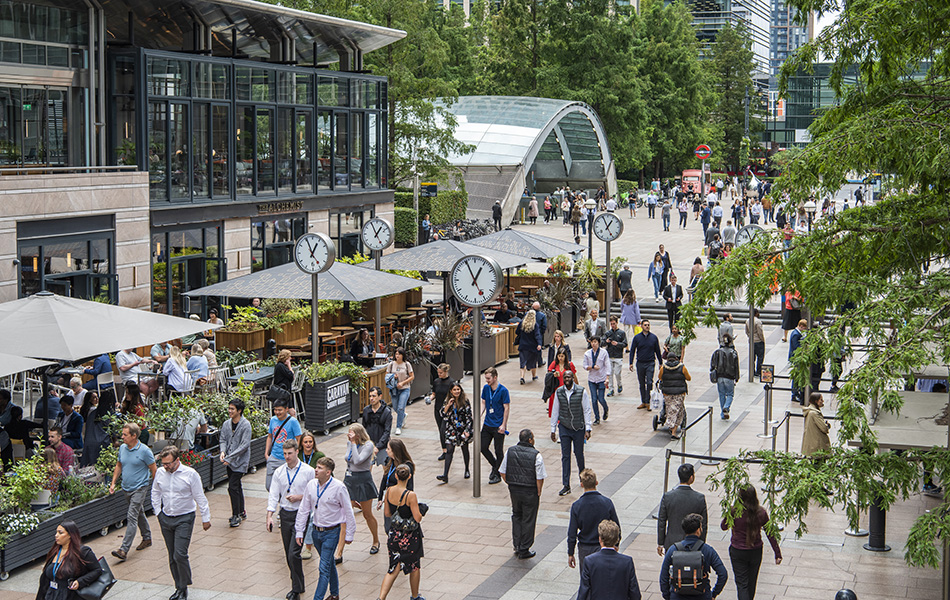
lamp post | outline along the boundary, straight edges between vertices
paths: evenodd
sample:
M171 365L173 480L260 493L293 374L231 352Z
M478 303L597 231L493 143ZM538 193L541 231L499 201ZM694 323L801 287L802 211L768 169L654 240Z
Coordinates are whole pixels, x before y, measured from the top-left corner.
M808 216L808 230L810 234L812 226L813 217L817 210L817 206L813 199L809 198L809 199L803 206Z
M584 217L587 219L587 229L589 246L588 258L593 261L592 249L593 229L593 220L589 218L590 213L595 210L597 206L597 202L593 198L588 198L584 205L588 212Z

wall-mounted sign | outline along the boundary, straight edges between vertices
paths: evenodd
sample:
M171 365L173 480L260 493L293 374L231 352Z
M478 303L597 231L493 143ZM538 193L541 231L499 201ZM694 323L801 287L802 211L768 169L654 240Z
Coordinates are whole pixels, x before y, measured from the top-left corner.
M428 197L432 198L437 197L437 193L438 185L437 183L427 182L429 183L420 183L420 197Z
M292 212L298 212L304 209L303 208L304 204L302 200L298 200L294 201L277 201L257 204L257 208L258 214L272 214Z

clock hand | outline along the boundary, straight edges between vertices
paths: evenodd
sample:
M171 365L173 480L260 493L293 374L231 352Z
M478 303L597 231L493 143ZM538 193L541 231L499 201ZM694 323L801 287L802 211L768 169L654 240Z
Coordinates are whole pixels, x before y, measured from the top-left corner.
M481 291L479 286L478 285L477 281L477 277L472 271L470 264L466 262L466 266L473 281L473 284L479 292L481 295Z
M316 260L314 255L316 247L316 246L311 245L309 239L306 240L309 250L310 248L310 256L315 260Z

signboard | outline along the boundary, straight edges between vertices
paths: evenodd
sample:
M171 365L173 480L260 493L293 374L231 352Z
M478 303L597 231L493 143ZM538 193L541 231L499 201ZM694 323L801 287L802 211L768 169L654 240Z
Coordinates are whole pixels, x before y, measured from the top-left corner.
M770 384L774 383L774 374L775 366L763 364L761 367L760 383L766 384Z
M702 160L708 159L711 155L711 150L708 145L703 144L698 146L695 150L695 155Z
M331 386L327 387L326 394L326 408L327 412L335 408L347 405L350 399L349 380L348 378Z
M437 192L438 184L436 183L429 182L425 183L420 183L420 197L427 197L432 198L437 197Z

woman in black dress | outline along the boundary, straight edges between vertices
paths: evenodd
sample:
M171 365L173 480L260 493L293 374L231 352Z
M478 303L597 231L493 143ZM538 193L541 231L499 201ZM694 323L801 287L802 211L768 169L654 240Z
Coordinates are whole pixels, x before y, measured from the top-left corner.
M423 535L420 525L423 516L420 509L416 493L406 488L411 472L408 465L399 465L395 470L397 484L388 489L386 495L385 516L392 518L393 524L389 531L388 546L390 558L389 569L382 582L378 600L385 600L401 570L409 576L411 600L420 600L419 590L421 577L421 559L424 555L423 548Z
M386 490L398 483L395 472L399 465L408 465L410 472L407 489L414 490L414 463L403 441L397 438L391 438L387 446L388 457L383 465L383 474L380 482L378 500L375 510L381 510L383 506ZM388 532L390 528L390 517L384 515L384 531Z
M291 351L283 348L278 354L275 366L273 382L274 386L282 387L288 391L291 391L294 379L294 374L291 365Z
M366 328L361 328L358 335L351 345L350 354L354 363L366 369L370 369L374 367L375 363L375 349L371 338L369 332Z
M47 556L40 580L36 600L82 600L77 590L88 586L97 580L101 573L101 568L95 554L89 547L82 545L78 527L73 521L65 521L58 526L54 535L54 543Z

